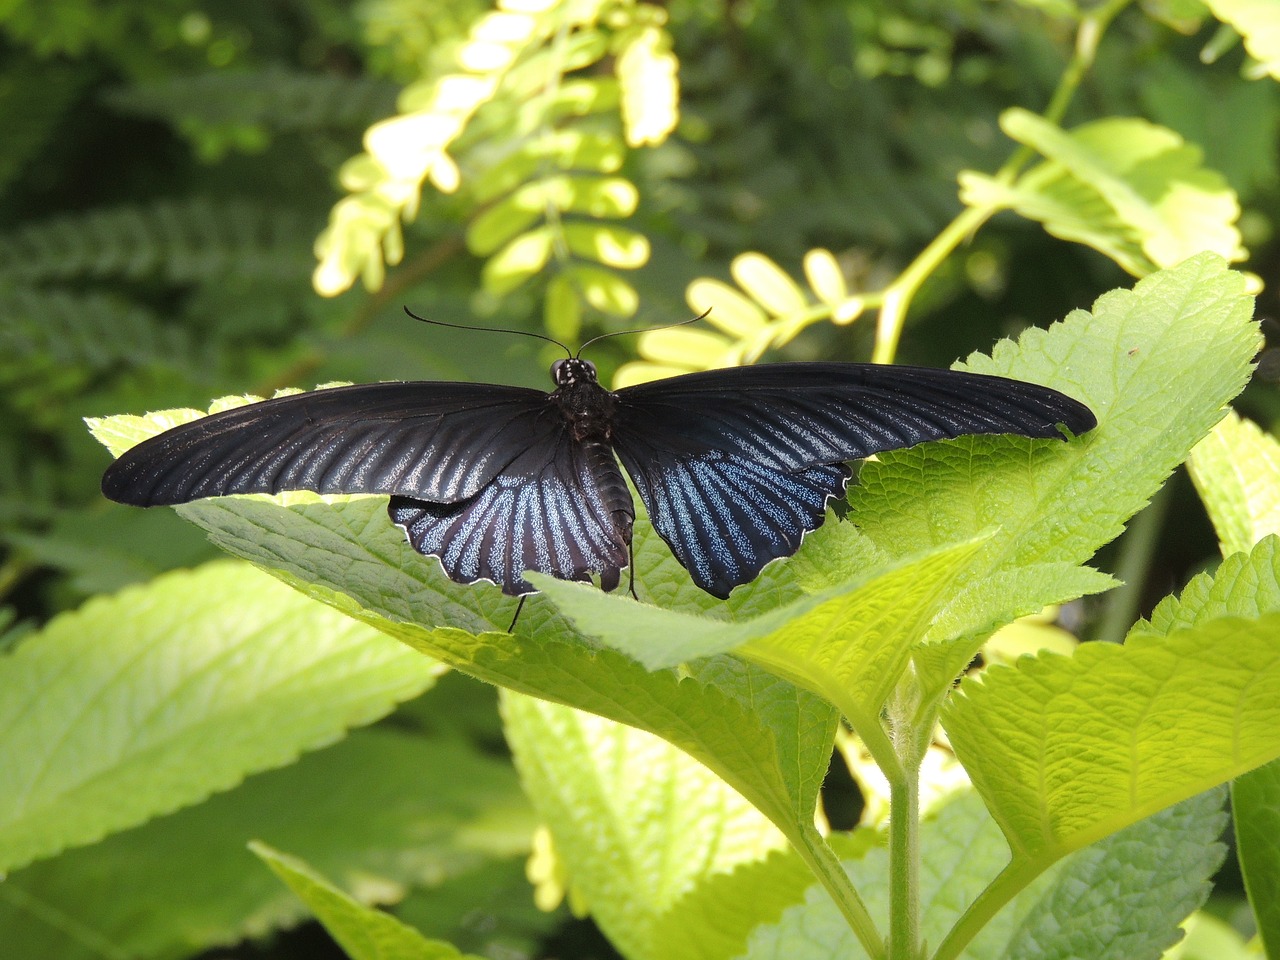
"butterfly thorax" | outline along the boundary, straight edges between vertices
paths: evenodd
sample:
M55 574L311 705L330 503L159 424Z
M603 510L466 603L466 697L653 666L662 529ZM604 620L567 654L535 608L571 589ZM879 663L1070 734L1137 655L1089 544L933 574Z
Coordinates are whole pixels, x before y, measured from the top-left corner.
M613 426L616 410L616 397L598 384L596 367L589 362L575 357L555 362L550 370L557 389L549 395L571 427L574 440L609 443L612 439Z

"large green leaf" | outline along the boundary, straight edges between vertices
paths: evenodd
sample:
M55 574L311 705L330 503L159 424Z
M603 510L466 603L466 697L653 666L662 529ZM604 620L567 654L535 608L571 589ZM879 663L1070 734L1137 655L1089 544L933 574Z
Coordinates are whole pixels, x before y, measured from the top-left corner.
M368 627L296 594L246 565L221 561L187 572L169 574L58 617L0 661L0 764L7 788L0 792L0 864L7 870L137 824L232 786L251 773L288 763L304 751L335 741L349 727L372 721L431 684L440 667L409 652Z
M1201 149L1184 141L1177 133L1138 118L1108 118L1088 123L1068 132L1025 110L1014 108L1001 115L1001 126L1010 137L1043 153L1047 161L1027 171L1012 185L971 171L961 175L962 197L969 205L1007 207L1041 223L1054 235L1094 247L1140 277L1160 268L1169 268L1192 255L1210 250L1232 261L1245 258L1236 221L1240 213L1236 197L1220 173L1203 167Z
M1210 878L1222 860L1222 790L1217 790L1164 811L1074 856L1021 890L1015 899L992 917L981 916L984 926L963 955L974 960L1023 960L1030 957L1086 957L1090 960L1131 960L1141 957L1155 958L1180 935L1178 925L1208 895ZM965 945L950 939L964 910L1008 861L1008 849L977 795L962 793L921 826L922 856L920 884L923 939L949 957ZM831 904L817 887L811 887L803 902L785 910L779 922L763 925L753 934L743 957L753 960L823 960L835 956L855 958L866 957ZM876 916L888 912L888 853L878 845L845 865ZM961 926L957 930L966 936L976 931Z
M978 681L967 680L942 715L951 741L1019 859L1048 862L1173 803L1232 778L1280 756L1280 649L1274 641L1280 629L1280 612L1239 609L1204 599L1228 591L1231 581L1253 583L1270 576L1274 596L1274 540L1268 540L1245 562L1223 567L1207 591L1203 580L1189 589L1194 598L1178 615L1173 604L1165 605L1151 624L1138 624L1123 645L1087 644L1070 657L1048 655L1020 660L1015 667L992 667Z
M1265 535L1280 533L1280 444L1255 424L1231 412L1194 449L1188 461L1188 469L1213 523L1224 555L1247 550Z
M926 548L956 542L998 525L930 634L936 640L968 635L980 638L995 625L1062 599L1064 576L1084 592L1091 585L1062 565L1086 562L1100 546L1115 538L1199 439L1222 417L1224 408L1246 383L1260 339L1241 277L1228 271L1220 259L1206 254L1139 282L1132 291L1114 291L1097 300L1092 314L1079 310L1049 330L1028 330L1017 344L1002 341L990 356L969 356L964 369L1048 384L1086 402L1098 417L1099 427L1071 443L975 437L883 454L864 466L849 500L859 529L875 550L890 556L908 556ZM824 567L845 575L838 537L818 539Z
M302 860L282 853L261 842L254 842L251 849L311 910L352 960L454 960L463 956L456 948L445 942L429 940L391 915L366 906L333 885Z
M362 902L395 902L409 889L428 887L476 871L493 860L526 854L535 822L509 764L482 756L456 739L428 738L376 729L357 731L336 745L307 755L288 767L254 776L236 788L178 812L17 871L0 884L0 924L9 953L24 960L97 960L108 955L173 960L295 923L303 916L298 904L249 854L244 844L256 837L293 851L348 888Z
M515 694L505 694L502 703L507 732L525 788L551 831L578 902L585 904L617 949L634 960L665 958L654 942L665 916L677 902L710 877L725 874L741 864L754 862L786 844L781 832L703 765L653 735L578 711Z
M1280 955L1280 762L1274 761L1235 780L1232 786L1232 807L1240 865L1260 936L1267 956Z
M1246 49L1265 69L1273 79L1280 80L1280 10L1266 0L1202 0L1217 18L1231 25L1243 37Z

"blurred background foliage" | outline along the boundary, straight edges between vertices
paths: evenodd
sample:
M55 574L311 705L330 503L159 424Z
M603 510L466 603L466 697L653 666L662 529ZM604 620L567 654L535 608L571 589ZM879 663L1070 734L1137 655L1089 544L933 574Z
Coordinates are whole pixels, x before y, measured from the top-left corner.
M214 555L200 533L168 511L139 511L103 502L97 484L108 457L82 427L82 417L206 404L214 397L341 380L462 379L544 386L556 350L525 339L426 327L404 317L403 305L433 319L542 331L574 345L600 333L672 323L714 305L708 322L664 335L610 340L591 349L606 381L629 360L628 378L751 358L868 360L876 346L875 297L964 209L956 181L963 170L992 176L1017 149L999 119L1010 107L1044 111L1077 59L1080 12L1073 0L815 0L672 0L668 3L441 0L289 0L265 5L224 0L46 0L0 4L0 483L0 627L7 642L87 598ZM1265 51L1246 46L1195 0L1154 0L1141 6L1111 3L1112 21L1060 119L1066 129L1105 117L1145 117L1192 144L1190 164L1221 175L1207 190L1239 199L1239 253L1263 283L1259 310L1265 324L1276 311L1279 99ZM1143 268L1042 228L1027 217L999 214L934 264L907 314L897 359L941 366L1030 324L1047 325ZM1189 485L1180 480L1165 497L1140 554L1100 560L1158 597L1177 587L1217 551ZM475 906L481 893L520 889L484 917L506 938L503 956L604 955L598 941L566 943L569 915L529 912L519 857L468 871L450 895ZM501 749L489 709L458 735L485 752ZM1266 382L1245 395L1250 414L1270 425L1280 407ZM441 723L433 708L410 705L392 720L410 728ZM1109 611L1087 606L1073 614L1084 636L1105 629ZM478 952L493 946L479 929L439 931ZM404 909L416 915L444 909L410 895ZM1146 604L1140 590L1125 602L1127 621ZM286 957L286 945L242 954Z

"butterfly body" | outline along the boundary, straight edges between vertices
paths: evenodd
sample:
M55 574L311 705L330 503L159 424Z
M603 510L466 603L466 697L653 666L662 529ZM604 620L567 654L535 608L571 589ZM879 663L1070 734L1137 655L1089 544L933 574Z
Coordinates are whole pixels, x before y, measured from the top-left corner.
M492 581L512 596L534 592L522 573L528 569L575 581L599 575L602 588L614 590L629 559L636 510L623 471L629 474L653 524L696 584L719 598L756 576L768 561L794 553L806 533L823 523L828 502L843 492L851 474L847 461L926 441L975 433L1064 438L1059 425L1078 435L1097 423L1085 405L1048 388L1013 380L944 370L842 363L788 363L707 371L610 392L599 384L593 364L571 356L552 365L553 391L469 383L385 383L320 390L235 408L167 431L126 452L104 473L103 491L111 499L139 505L175 504L210 496L303 489L324 493L390 494L389 514L418 552L439 558L445 573L456 582Z

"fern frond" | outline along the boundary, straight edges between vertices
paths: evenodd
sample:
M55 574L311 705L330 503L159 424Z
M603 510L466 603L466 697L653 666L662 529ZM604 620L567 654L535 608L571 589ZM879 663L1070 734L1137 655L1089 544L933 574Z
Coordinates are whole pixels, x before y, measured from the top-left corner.
M0 72L0 129L4 129L4 136L0 141L0 190L4 190L48 142L58 124L89 81L91 70L65 63L34 60L9 50L7 65Z
M30 370L33 361L98 370L123 362L132 365L159 363L171 366L188 366L194 353L183 329L164 324L157 316L142 307L98 293L76 294L65 291L20 288L0 294L0 315L6 319L0 327L0 371Z
M80 277L138 278L157 275L175 282L212 279L233 271L248 276L293 277L305 271L308 259L307 238L313 229L308 219L288 209L270 210L249 202L196 200L98 210L37 222L0 237L0 282L23 284Z
M101 97L107 104L125 113L168 120L178 126L194 121L213 126L258 124L277 131L298 131L361 128L394 109L398 86L375 78L356 78L291 71L277 65L256 71L212 71L201 74L168 77L160 81L113 89Z

